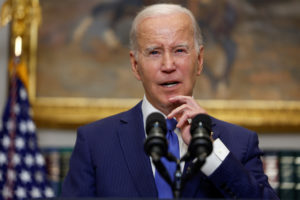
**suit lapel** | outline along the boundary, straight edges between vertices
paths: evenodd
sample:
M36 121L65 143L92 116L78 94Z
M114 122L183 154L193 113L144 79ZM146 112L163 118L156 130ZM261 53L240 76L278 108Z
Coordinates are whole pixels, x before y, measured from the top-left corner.
M156 197L157 193L150 160L144 151L144 143L145 135L144 131L142 114L141 109L141 102L129 111L124 113L124 114L120 120L120 122L118 134L125 159L131 175L138 191L140 196L147 197Z

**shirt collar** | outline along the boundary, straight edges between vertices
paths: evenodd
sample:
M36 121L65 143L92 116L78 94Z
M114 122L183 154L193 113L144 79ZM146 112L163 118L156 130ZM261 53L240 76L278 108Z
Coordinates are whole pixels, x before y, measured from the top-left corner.
M143 116L144 130L146 125L146 120L149 115L154 112L158 112L161 113L166 119L166 115L164 114L153 106L147 99L145 95L144 96L142 104L142 112Z

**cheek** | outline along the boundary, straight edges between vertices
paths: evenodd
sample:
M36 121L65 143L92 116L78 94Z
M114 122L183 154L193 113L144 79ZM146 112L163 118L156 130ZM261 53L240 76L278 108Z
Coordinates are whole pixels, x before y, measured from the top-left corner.
M160 69L159 68L159 64L157 62L151 61L149 61L144 63L143 67L140 68L140 73L144 78L145 79L150 80L148 81L152 81L156 79L157 74L158 74Z
M178 61L178 66L180 66L182 75L186 77L190 77L197 74L197 69L195 63L193 63L189 60L191 59L183 59L185 60L181 60L180 63Z
M152 70L151 66L144 66L144 67L140 69L139 73L140 75L141 81L147 84L150 84L148 83L153 82L154 79L155 81L155 74L154 70Z

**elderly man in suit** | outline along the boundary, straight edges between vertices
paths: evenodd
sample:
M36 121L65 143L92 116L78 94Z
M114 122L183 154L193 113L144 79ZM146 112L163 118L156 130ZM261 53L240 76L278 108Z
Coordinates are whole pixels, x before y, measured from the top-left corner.
M174 135L178 141L179 155L183 156L187 151L191 139L189 119L193 118L200 113L206 113L192 97L195 83L197 78L201 73L203 62L203 48L200 30L192 14L189 10L178 5L170 4L156 4L144 8L136 17L133 22L130 36L131 42L130 60L134 76L143 83L145 94L143 100L130 110L92 123L79 128L75 147L70 162L70 170L63 184L62 197L139 197L172 198L173 194L167 186L161 186L161 182L157 181L159 174L153 165L152 161L143 149L145 137L145 122L148 115L154 112L160 112L168 119L176 118L177 123ZM218 120L210 116L212 123L212 132L213 151L207 158L205 163L193 177L187 181L181 191L181 197L192 198L242 198L277 199L276 195L270 186L266 175L264 174L260 157L262 153L258 147L258 139L257 134L241 127Z

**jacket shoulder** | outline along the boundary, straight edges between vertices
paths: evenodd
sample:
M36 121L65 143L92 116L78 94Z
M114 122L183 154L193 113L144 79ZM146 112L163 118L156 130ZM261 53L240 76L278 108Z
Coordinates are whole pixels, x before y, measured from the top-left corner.
M248 159L254 155L259 156L257 155L262 155L262 151L259 148L259 144L258 137L257 133L253 131L237 125L219 120L215 119L213 119L213 123L215 123L214 128L213 126L213 131L216 136L214 136L221 139L221 140L230 151L231 152L243 163L245 163Z
M136 117L141 109L141 102L129 110L98 120L85 125L79 127L78 129L78 133L84 132L84 134L91 134L95 132L101 132L110 130L114 130L119 126L116 126L120 123L126 123Z
M249 136L258 135L253 131L239 125L234 124L217 119L212 117L212 123L213 127L212 127L214 131L220 132L221 135L223 133L237 135L243 134L243 136Z

